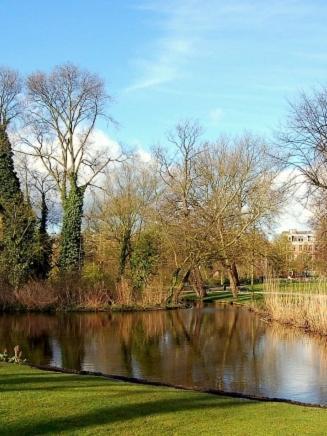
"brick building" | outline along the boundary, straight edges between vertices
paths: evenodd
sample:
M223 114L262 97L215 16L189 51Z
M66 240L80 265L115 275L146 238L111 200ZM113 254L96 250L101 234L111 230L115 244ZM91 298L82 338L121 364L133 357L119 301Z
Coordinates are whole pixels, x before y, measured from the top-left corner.
M293 251L293 256L295 259L300 255L311 255L313 258L317 249L315 236L313 231L300 231L295 229L291 229L288 231L282 233L287 236L289 243L290 241Z

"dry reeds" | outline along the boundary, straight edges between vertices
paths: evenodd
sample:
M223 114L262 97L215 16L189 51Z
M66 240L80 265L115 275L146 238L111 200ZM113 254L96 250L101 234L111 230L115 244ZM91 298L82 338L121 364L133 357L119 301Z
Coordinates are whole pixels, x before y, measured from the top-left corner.
M18 289L14 291L14 297L18 305L28 310L45 310L50 309L56 305L58 301L58 295L55 288L49 284L45 282L41 281L32 281Z
M135 290L129 281L125 279L121 279L116 286L116 290L115 294L114 303L120 306L136 306L140 308L145 308L159 306L164 306L167 296L167 290L165 290L164 285L158 279L154 279L149 283L141 290Z
M283 323L292 325L303 328L310 331L324 335L327 335L327 285L326 281L318 280L320 281L293 283L285 285L278 279L268 279L265 284L265 288L264 299L266 308L271 318Z
M71 310L94 311L107 310L114 306L122 308L139 308L143 309L152 307L165 306L166 292L162 284L163 283L153 282L144 287L144 289L136 291L128 280L123 279L114 285L105 283L104 281L89 281L82 278L72 276L57 278L56 280L38 281L31 281L18 289L11 289L1 293L0 300L0 306L3 311L7 308L31 311L40 311L57 310L64 311Z

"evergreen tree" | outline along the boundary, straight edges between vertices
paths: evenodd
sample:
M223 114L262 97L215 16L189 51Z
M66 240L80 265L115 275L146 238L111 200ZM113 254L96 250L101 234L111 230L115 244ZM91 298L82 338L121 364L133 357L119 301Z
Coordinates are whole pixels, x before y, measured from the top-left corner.
M51 269L52 242L47 230L48 214L48 207L45 192L41 192L41 213L39 226L37 234L37 243L38 249L36 257L35 266L35 272L37 277L41 279L46 279L48 276Z
M1 268L5 273L8 280L12 285L17 286L28 278L33 272L33 266L36 246L35 241L36 222L34 214L29 204L25 201L20 187L20 183L14 168L12 148L4 125L0 125L0 212L2 217L3 235L2 239Z
M20 187L20 183L17 175L14 169L13 156L12 148L5 128L4 126L0 124L0 178L1 182L0 187L0 207L3 207L3 204L11 201L14 199L18 202L22 200L22 195Z

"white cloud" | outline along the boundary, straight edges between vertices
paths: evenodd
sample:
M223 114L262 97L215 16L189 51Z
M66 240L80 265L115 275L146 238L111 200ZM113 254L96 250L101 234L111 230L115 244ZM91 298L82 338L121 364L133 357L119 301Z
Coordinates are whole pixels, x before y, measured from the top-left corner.
M138 148L140 149L137 149L136 154L140 161L146 163L150 162L152 159L152 155L147 151L142 148Z
M122 151L119 143L113 139L106 133L103 130L99 129L95 129L93 133L92 132L91 140L93 144L95 149L100 150L107 151L112 159L115 159L119 157Z
M304 230L305 229L310 228L310 220L312 219L313 215L307 200L307 189L302 175L297 171L286 169L279 175L278 182L282 183L290 181L296 182L296 188L293 189L289 196L280 216L277 228L277 232L281 232L285 230L294 229Z

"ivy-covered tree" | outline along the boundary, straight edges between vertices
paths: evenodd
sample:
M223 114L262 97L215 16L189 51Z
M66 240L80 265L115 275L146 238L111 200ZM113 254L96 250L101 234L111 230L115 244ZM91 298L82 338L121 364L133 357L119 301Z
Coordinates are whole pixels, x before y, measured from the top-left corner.
M25 139L25 144L29 146L30 153L40 159L48 173L55 182L59 191L63 212L59 265L62 272L71 272L80 270L83 259L83 247L81 229L85 191L92 183L96 177L108 164L112 159L107 150L96 149L92 137L96 123L99 117L105 117L105 107L108 100L103 81L96 75L70 64L57 66L50 74L40 72L30 75L27 80L28 96L27 122L30 128L29 137Z
M132 280L134 289L139 292L141 291L155 272L158 262L160 253L159 244L159 235L154 231L148 230L141 233L137 241L135 242L130 261L131 266Z
M62 271L72 271L81 268L84 254L81 232L85 186L78 186L75 180L71 180L70 189L63 206L64 210L63 224L61 238L61 242L59 264Z

